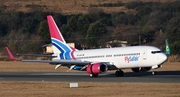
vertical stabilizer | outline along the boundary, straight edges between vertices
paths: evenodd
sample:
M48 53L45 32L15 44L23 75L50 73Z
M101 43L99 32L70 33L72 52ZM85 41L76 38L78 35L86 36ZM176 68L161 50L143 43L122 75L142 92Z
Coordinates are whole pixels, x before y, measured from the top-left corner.
M50 15L47 16L47 17L49 29L51 38L57 39L58 40L64 43L66 43L62 35L55 22L52 16Z
M12 53L11 52L7 46L6 49L6 50L11 60L14 61L16 60Z
M66 44L66 42L63 37L54 20L52 16L50 15L48 15L47 18L49 28L51 39L51 40L53 47L54 55L59 56L55 59L73 59L74 57L73 53L75 50L74 48L70 47Z
M169 56L170 54L170 50L167 38L165 41L166 49L166 55Z

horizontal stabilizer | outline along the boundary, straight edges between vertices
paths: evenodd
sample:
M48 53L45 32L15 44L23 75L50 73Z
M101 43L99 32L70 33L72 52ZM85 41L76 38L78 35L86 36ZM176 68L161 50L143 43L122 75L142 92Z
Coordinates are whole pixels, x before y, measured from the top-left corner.
M15 54L18 56L29 56L42 57L53 57L51 58L56 57L58 56L54 56L51 54Z

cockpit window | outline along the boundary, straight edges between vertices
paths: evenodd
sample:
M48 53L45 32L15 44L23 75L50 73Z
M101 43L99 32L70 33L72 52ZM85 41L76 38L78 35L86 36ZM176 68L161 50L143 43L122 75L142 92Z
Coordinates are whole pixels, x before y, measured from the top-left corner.
M160 51L152 51L151 53L153 54L160 53L162 52Z

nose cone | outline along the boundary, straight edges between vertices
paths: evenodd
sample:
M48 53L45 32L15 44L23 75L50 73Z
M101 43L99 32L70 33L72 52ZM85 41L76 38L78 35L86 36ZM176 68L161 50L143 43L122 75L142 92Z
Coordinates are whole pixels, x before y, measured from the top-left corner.
M162 63L166 61L167 60L167 56L166 55L162 53L160 57L160 58L162 62Z

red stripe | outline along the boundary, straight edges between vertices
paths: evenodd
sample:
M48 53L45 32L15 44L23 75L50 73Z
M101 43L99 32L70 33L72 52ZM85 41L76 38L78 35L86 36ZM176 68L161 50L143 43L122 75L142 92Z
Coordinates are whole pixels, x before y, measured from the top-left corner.
M52 38L58 39L59 40L63 42L64 42L63 38L62 38L59 30L52 16L50 15L47 16L47 17L49 29L51 37Z

